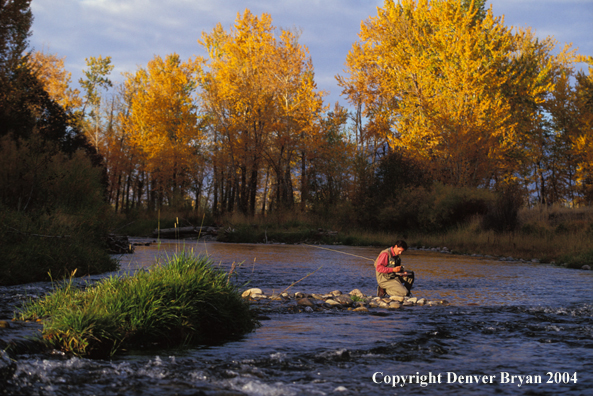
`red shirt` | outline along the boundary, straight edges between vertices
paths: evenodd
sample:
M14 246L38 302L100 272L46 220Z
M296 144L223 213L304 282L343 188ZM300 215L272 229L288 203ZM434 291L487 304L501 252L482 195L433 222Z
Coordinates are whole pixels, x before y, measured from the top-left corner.
M376 270L381 273L389 273L396 272L395 268L391 268L387 267L387 266L389 262L389 254L386 252L382 252L377 259L376 264ZM395 256L395 251L394 253L393 247L390 247L392 256Z

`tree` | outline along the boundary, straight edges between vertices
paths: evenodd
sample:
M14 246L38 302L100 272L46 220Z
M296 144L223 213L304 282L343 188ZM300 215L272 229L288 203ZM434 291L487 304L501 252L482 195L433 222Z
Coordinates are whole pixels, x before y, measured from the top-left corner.
M30 55L29 60L30 67L41 83L44 89L54 101L62 107L65 111L73 112L82 105L82 101L79 96L79 90L70 88L71 80L71 73L65 70L64 63L65 57L59 58L57 54L48 54L40 51L36 51Z
M583 57L580 59L587 62L588 66L588 73L579 72L576 77L577 83L575 89L575 104L579 128L579 133L575 140L574 150L580 159L577 170L577 180L580 185L583 203L589 204L593 203L593 59L590 55L587 59Z
M84 70L84 78L80 78L79 82L84 91L84 101L80 116L82 127L86 135L95 148L97 152L101 152L102 138L101 115L101 91L112 86L112 82L108 77L114 67L111 63L111 57L105 57L99 56L98 58L92 57L85 59L88 70ZM90 108L89 117L90 121L85 120L87 107Z
M172 54L163 59L157 55L149 62L146 69L141 68L134 74L129 74L126 83L129 101L129 112L122 114L122 124L136 152L142 159L146 172L150 173L153 197L152 201L160 204L164 198L172 205L176 199L182 199L192 180L191 170L194 166L203 139L200 122L193 96L196 87L195 78L197 63L192 60L182 62L177 54Z
M30 30L33 20L30 4L31 0L0 0L0 75L2 83L5 84L10 72L16 68L22 62L22 58L28 45L28 37L31 35Z
M347 77L337 76L344 93L353 104L362 103L365 115L389 141L392 146L407 149L414 157L431 166L434 178L454 185L483 186L494 180L511 177L525 155L517 120L512 115L527 109L512 98L515 92L520 92L522 100L537 104L542 93L551 86L550 69L537 64L540 58L526 56L526 50L532 42L529 35L522 32L514 34L503 24L502 18L493 16L491 9L484 10L484 1L436 0L403 0L398 4L387 0L376 16L361 24L360 41L354 44L347 58ZM531 109L526 116L531 121L536 109ZM539 73L526 73L529 67L535 68Z
M283 30L276 37L271 18L267 13L257 18L247 9L243 15L238 15L235 24L227 34L220 24L209 34L203 33L200 42L208 52L200 82L202 103L211 123L212 139L216 146L213 161L215 184L214 193L215 211L219 209L233 211L236 201L240 210L245 213L254 214L261 169L270 169L274 177L273 200L276 206L291 206L294 201L292 172L299 155L302 164L306 162L307 139L315 132L315 121L322 109L322 95L316 91L312 64L307 49L298 42L298 32ZM301 191L306 183L302 172Z

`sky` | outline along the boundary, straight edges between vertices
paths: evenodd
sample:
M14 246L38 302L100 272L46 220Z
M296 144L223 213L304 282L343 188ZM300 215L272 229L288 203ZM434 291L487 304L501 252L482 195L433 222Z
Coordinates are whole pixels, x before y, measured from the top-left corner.
M111 78L114 82L123 82L122 72L133 72L146 65L155 55L164 56L173 53L179 54L182 60L204 53L197 41L203 32L211 32L218 22L228 31L239 13L248 9L255 15L271 14L274 26L286 29L299 28L302 32L300 43L308 47L313 62L318 88L327 92L326 105L338 101L343 105L348 105L335 79L335 74L343 74L344 64L348 52L358 37L361 22L377 14L377 7L382 7L384 0L125 0L31 0L34 19L30 44L33 49L56 54L65 58L65 67L72 75L73 86L77 87L86 64L84 59L93 56L111 56L114 67ZM553 36L561 44L570 43L584 55L593 55L593 0L489 0L495 16L504 15L506 26L531 27L539 38Z

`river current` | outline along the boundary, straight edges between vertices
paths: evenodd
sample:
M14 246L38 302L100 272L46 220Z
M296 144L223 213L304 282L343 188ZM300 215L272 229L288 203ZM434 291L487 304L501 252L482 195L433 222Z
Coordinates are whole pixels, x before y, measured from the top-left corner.
M482 395L486 394L593 395L593 272L568 269L547 265L408 250L402 257L403 264L417 274L413 296L448 300L447 306L413 306L391 311L376 308L367 313L338 310L296 313L270 312L259 328L237 341L211 347L149 351L132 351L109 360L93 360L69 357L57 352L50 354L21 354L16 356L16 371L0 394L15 395L388 395L416 394L423 395ZM137 248L135 254L121 257L121 272L131 272L152 265L157 257L165 257L185 248L210 255L216 264L228 270L235 262L236 282L263 289L265 293L279 292L298 281L288 292L323 293L339 290L346 293L356 288L368 295L375 295L376 285L372 261L358 257L374 258L381 249L362 247L326 246L349 255L304 245L267 245L173 242ZM32 294L48 289L44 283L0 288L0 296Z

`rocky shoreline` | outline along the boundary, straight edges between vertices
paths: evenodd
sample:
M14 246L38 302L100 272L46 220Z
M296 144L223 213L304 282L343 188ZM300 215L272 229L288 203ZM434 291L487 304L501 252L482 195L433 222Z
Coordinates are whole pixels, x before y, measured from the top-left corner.
M242 297L250 303L256 311L275 313L286 313L321 312L331 310L344 310L356 312L366 312L386 310L396 310L408 306L427 306L448 305L447 300L429 300L425 298L411 297L401 297L395 296L382 298L363 294L359 289L355 289L346 294L336 290L323 294L311 294L299 292L293 293L265 294L260 288L252 288L242 292Z

